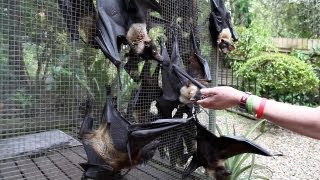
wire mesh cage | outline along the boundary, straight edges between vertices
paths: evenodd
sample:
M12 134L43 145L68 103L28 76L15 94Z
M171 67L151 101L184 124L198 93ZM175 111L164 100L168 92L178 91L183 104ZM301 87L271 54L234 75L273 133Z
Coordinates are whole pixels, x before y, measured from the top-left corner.
M80 106L88 99L92 100L94 124L95 129L99 126L102 116L103 107L106 101L105 84L111 86L115 105L124 117L135 123L151 122L159 118L159 113L156 107L155 99L159 94L159 89L162 83L158 63L154 61L142 61L138 63L136 72L128 72L124 66L130 61L126 53L129 49L128 45L122 45L121 50L121 60L120 71L107 59L97 46L95 41L97 16L96 1L78 0L13 0L9 1L1 0L0 5L0 116L0 179L80 179L83 175L83 168L78 164L86 161L87 157L78 135L84 114ZM139 166L128 172L127 179L174 179L181 178L181 174L190 157L187 152L192 150L192 126L177 129L173 132L166 133L160 138L168 144L159 148L153 159L144 166ZM190 37L191 28L195 32L198 43L212 47L209 36L207 20L202 22L196 17L208 16L210 9L209 2L192 0L160 1L163 18L178 25L179 50L183 64L187 67L192 48ZM155 40L160 38L164 40L170 55L172 51L172 31L161 25L150 28L151 37ZM216 54L214 49L208 49L201 53L208 61L212 69L212 85L215 85ZM200 118L203 124L212 129L214 117L214 112L200 114ZM205 171L201 169L191 177L196 180L206 178ZM175 114L185 118L186 114L179 113L179 108ZM152 24L152 20L148 18L148 23ZM132 78L140 76L138 80Z

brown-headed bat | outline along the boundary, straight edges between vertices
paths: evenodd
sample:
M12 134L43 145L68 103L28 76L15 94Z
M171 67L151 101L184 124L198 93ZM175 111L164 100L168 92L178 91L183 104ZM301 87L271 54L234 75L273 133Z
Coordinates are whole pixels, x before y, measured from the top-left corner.
M217 43L220 50L225 54L234 49L233 41L237 41L238 40L238 36L231 23L231 17L230 13L226 8L223 0L210 0L211 4L211 8L212 12L210 13L209 20L210 23L209 26L210 33L213 41Z
M161 13L161 8L157 1L153 0L98 0L97 3L99 17L98 22L98 35L96 39L101 49L104 53L111 61L117 68L121 64L120 55L120 48L122 44L129 44L133 53L140 55L146 59L153 59L161 61L161 57L156 48L155 44L151 40L148 34L146 24L146 15L148 10L152 10Z
M191 119L160 119L150 123L139 123L133 124L123 117L118 110L114 107L110 93L110 87L107 88L108 95L106 104L103 110L103 118L99 128L96 130L92 130L93 119L90 114L90 106L87 106L86 114L80 129L80 134L88 159L88 163L82 163L81 165L85 171L83 176L97 179L104 176L105 179L112 179L121 170L125 168L129 169L133 168L137 165L144 163L151 159L160 143L160 141L156 139L165 133L181 125L188 123Z

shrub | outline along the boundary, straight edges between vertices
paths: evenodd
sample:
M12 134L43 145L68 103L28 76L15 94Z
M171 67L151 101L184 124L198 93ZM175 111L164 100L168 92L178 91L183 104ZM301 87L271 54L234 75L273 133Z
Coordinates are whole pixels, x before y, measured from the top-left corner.
M319 79L314 71L312 66L300 60L295 57L284 54L272 53L266 53L259 56L252 58L248 60L243 64L236 66L236 76L240 78L245 81L256 81L256 85L262 95L267 92L276 94L280 95L284 95L290 93L300 93L315 92L319 86Z

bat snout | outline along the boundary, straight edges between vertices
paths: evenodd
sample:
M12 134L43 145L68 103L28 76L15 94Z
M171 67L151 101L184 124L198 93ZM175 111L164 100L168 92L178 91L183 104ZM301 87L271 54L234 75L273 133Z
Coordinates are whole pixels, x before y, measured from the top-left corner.
M218 43L219 49L223 52L221 53L227 54L229 52L233 51L235 48L233 44L232 46L232 43L227 40L221 39Z
M200 91L201 90L197 90L193 97L190 98L190 101L197 101L202 99L202 95Z
M158 61L158 62L162 62L163 60L162 56L160 54L157 49L155 45L152 41L145 41L144 43L144 47L143 52L142 54L144 58L148 59L152 59Z

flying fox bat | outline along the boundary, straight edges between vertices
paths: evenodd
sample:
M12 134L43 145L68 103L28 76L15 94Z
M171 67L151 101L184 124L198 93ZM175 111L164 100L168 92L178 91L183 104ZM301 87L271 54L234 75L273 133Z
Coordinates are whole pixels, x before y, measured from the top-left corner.
M203 126L196 120L197 131L196 140L196 151L193 155L190 164L186 168L183 173L183 177L187 176L197 169L198 167L202 166L208 170L209 174L217 180L226 180L231 174L230 170L227 169L224 165L224 160L236 155L244 153L252 153L261 155L266 156L272 156L269 152L264 149L250 140L240 136L222 136L218 137L208 130Z
M81 164L85 171L85 177L96 178L98 172L99 178L101 174L107 174L113 172L118 173L121 169L128 168L132 168L139 164L146 162L152 158L156 149L161 142L155 139L159 137L163 134L177 127L190 121L190 119L160 119L151 123L141 123L133 124L124 118L122 116L119 111L116 110L112 102L112 98L110 94L110 90L108 89L107 101L103 113L103 120L98 130L92 131L92 118L84 118L80 131L81 132L87 132L82 134L82 141L84 145L84 148L88 157L88 162Z
M212 12L210 13L209 22L210 22L209 27L210 33L212 38L214 42L216 41L220 50L225 54L234 49L234 47L232 43L232 38L235 42L236 41L238 40L238 36L231 23L231 17L230 13L226 8L223 0L210 0Z
M180 103L187 104L191 102L190 100L201 98L197 96L199 96L199 89L206 87L198 81L193 78L188 74L187 74L182 65L180 56L179 51L177 34L176 29L172 31L173 38L173 42L171 60L170 59L166 48L162 44L161 50L162 48L161 52L163 59L162 65L162 69L163 95L160 97L164 100L173 102L177 101Z
M98 35L96 39L100 47L103 52L111 61L117 68L121 64L120 55L120 48L121 44L129 44L133 52L144 57L146 59L153 59L161 61L161 57L157 50L155 44L151 40L147 32L146 21L146 14L148 9L161 13L161 8L157 1L153 0L98 0L97 2L99 18L98 23Z
M206 59L205 59L201 56L201 52L198 45L194 32L193 27L191 27L190 38L191 43L192 41L192 48L191 55L189 59L189 64L188 69L187 71L190 76L196 79L204 84L212 81L209 64L208 63Z

